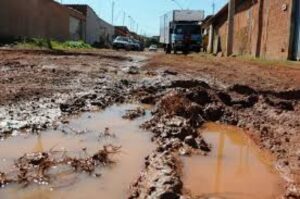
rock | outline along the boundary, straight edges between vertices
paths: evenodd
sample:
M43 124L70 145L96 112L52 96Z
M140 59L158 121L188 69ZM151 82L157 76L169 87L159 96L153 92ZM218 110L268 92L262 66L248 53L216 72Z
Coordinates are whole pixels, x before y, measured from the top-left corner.
M179 195L173 192L164 192L166 193L162 193L159 197L161 199L178 199L181 197Z
M211 99L207 91L203 89L195 91L193 90L187 94L187 98L193 102L194 102L201 105L205 105L211 102Z
M232 100L230 95L224 92L218 92L217 94L219 98L225 105L230 106L232 105Z
M220 106L222 105L214 104L209 104L204 110L204 115L206 120L209 121L217 121L223 116L224 112L224 107Z
M175 116L173 117L164 124L172 127L181 127L186 124L186 120L182 117L178 116Z
M186 138L185 136L184 142L188 145L194 148L198 148L198 145L194 137L192 136L187 136Z
M128 119L132 120L145 115L146 113L145 109L143 109L139 107L137 109L131 110L127 110L125 115L121 116L123 117L121 118Z
M203 139L199 138L197 139L196 139L198 146L202 151L206 152L210 152L211 150L209 146Z
M155 104L155 102L156 98L154 96L150 95L148 96L142 97L140 100L141 103L148 104L153 104L151 105Z
M140 73L139 68L135 66L132 66L125 68L123 71L129 74L134 74L132 75L139 74Z
M67 103L63 104L60 104L60 110L63 112L70 112L71 111L70 108L70 104L65 104Z

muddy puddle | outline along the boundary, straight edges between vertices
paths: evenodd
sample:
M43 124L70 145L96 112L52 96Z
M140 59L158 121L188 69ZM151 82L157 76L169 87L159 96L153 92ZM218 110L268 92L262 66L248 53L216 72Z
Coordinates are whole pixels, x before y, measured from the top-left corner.
M71 118L68 123L62 125L56 130L49 130L38 135L20 136L12 137L0 142L0 171L6 172L10 170L15 160L20 157L25 153L54 150L61 151L66 151L76 156L82 156L86 153L91 154L95 153L101 147L108 144L122 147L119 153L113 155L113 159L116 163L107 167L100 168L98 172L99 176L92 176L82 173L71 174L61 171L55 183L47 185L31 185L25 188L18 185L10 185L0 190L0 199L24 199L28 198L32 199L73 198L71 199L92 198L104 198L117 199L125 197L129 186L138 176L143 167L145 157L154 149L154 145L150 142L150 134L140 129L139 125L149 118L150 114L147 111L146 115L133 121L122 119L127 109L132 109L137 107L137 105L132 105L115 105L106 109L101 112L87 113Z
M282 192L280 186L282 182L279 177L272 168L270 156L260 151L248 137L238 128L215 124L208 124L201 130L208 143L212 144L212 152L207 155L209 156L195 156L183 158L183 180L185 188L189 192L194 196L201 196L204 198L211 197L234 199L270 199L278 197Z

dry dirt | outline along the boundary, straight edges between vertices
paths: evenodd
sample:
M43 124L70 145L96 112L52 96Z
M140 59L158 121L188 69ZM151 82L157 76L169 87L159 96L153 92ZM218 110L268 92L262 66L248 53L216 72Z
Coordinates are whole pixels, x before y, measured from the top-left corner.
M206 78L210 78L216 81L227 85L238 84L248 85L258 89L277 89L281 90L292 89L300 89L300 63L294 62L282 62L258 60L253 60L245 58L235 58L217 57L204 54L199 55L195 54L187 56L181 55L172 55L158 54L153 57L147 65L149 69L158 68L166 68L183 73L191 74Z
M150 154L145 160L145 168L141 175L132 186L129 198L178 198L184 195L177 156L184 153L186 155L196 151L209 155L210 147L196 130L206 122L218 122L243 127L261 148L270 152L274 158L274 166L279 171L285 182L283 195L287 198L300 198L300 191L300 118L300 64L296 63L256 61L238 58L226 58L212 57L205 55L166 55L159 53L131 53L122 51L118 52L106 50L63 52L22 50L0 50L0 137L9 136L19 130L24 129L29 133L36 133L52 126L55 121L62 120L72 114L104 108L115 103L122 103L134 101L155 105L152 119L141 126L153 132L153 140L157 145L157 149ZM140 110L131 110L126 117L133 119L144 113ZM161 174L162 170L166 173Z

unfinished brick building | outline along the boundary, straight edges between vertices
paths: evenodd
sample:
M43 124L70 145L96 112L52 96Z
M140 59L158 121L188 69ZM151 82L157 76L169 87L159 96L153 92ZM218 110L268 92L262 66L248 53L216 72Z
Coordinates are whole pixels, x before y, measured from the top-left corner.
M204 24L210 34L209 37L208 51L216 54L221 53L225 55L248 55L270 59L293 59L300 60L300 42L299 38L300 34L300 29L299 25L300 21L300 5L299 0L230 0L220 11Z

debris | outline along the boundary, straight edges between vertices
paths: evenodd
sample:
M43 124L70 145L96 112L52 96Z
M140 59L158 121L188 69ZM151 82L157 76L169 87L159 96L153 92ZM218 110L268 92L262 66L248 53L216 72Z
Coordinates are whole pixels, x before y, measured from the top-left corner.
M121 118L128 119L132 120L145 115L146 113L145 109L138 107L138 108L131 110L127 110L125 115L121 116L123 117Z
M0 185L2 188L12 183L21 184L24 186L27 186L31 184L37 184L41 185L55 183L54 181L58 176L48 171L59 166L64 166L69 167L72 172L76 173L85 172L89 174L93 174L97 167L104 166L114 163L111 159L111 154L119 153L120 147L109 145L107 145L91 156L84 157L86 158L72 157L67 155L67 152L63 151L35 152L37 153L27 153L15 161L15 171L8 173L0 173ZM97 176L100 176L99 172L94 174ZM83 148L83 150L86 154L86 148Z
M135 66L131 66L124 68L123 71L129 74L135 75L140 73L139 68Z

